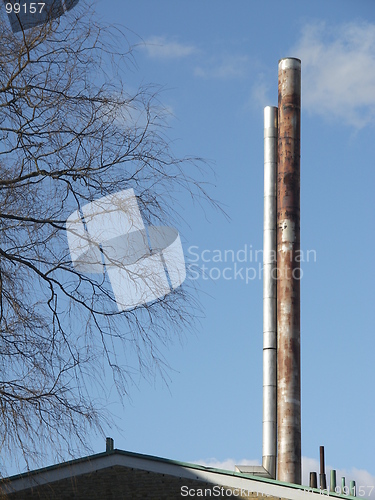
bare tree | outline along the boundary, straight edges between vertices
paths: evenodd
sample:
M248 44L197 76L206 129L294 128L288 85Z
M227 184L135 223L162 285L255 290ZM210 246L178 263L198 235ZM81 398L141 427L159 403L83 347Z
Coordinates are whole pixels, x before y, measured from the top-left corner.
M73 213L92 201L133 187L144 221L152 225L173 224L176 216L174 193L187 189L195 199L208 198L201 185L195 179L197 163L188 158L179 160L172 155L165 133L163 112L154 87L141 87L131 95L126 91L121 69L132 64L132 55L123 32L99 26L90 7L81 4L66 16L16 35L11 32L4 12L0 14L0 341L0 428L1 450L21 450L27 463L43 449L43 442L62 444L62 449L72 449L84 439L90 429L100 429L106 417L101 397L106 391L106 375L110 373L121 396L125 396L135 374L165 370L165 362L159 348L190 322L195 304L185 286L179 287L160 299L129 310L119 310L106 274L87 274L72 264L66 236L66 220Z

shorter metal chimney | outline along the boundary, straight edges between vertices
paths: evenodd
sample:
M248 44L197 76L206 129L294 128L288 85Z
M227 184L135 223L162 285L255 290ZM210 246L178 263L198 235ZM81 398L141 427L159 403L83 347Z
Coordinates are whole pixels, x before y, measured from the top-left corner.
M276 256L277 244L276 240L277 194L276 190L277 178L278 117L278 107L266 106L264 110L264 214L263 237L263 448L262 465L269 473L272 479L276 479L277 428L277 308L276 285Z

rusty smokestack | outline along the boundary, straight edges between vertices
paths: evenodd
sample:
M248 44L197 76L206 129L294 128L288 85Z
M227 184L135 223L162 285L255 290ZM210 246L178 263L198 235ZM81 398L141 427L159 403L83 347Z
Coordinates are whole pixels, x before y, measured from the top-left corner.
M277 107L267 106L264 110L264 223L263 246L263 450L262 465L269 473L272 478L276 479L277 431L277 395L276 391L277 381L277 329L276 278L276 218L277 206L276 195L277 161L278 113Z
M300 118L301 96L301 60L293 58L286 58L279 61L278 72L278 157L277 180L277 341L278 348L277 355L277 383L278 461L278 480L301 485L301 399L300 376L300 241Z

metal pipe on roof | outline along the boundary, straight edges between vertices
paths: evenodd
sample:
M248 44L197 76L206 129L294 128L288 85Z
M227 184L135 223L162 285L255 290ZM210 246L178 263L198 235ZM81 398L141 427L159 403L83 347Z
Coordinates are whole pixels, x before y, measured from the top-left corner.
M301 403L300 370L300 267L299 259L300 249L300 123L301 91L301 60L293 58L286 58L279 61L278 70L278 163L277 186L277 328L278 335L277 342L278 349L277 360L278 371L277 382L278 460L278 480L301 485Z
M277 209L276 192L277 158L278 116L278 107L266 106L264 110L264 216L263 239L263 450L262 465L269 473L272 478L276 480L277 430L277 321L276 313L277 309L276 292L276 213Z
M106 451L107 453L113 451L114 449L114 442L113 438L109 437L107 437L106 440Z
M341 480L341 494L345 494L346 486L345 477L342 477Z
M336 478L336 470L331 470L330 473L330 492L336 492L337 481Z
M324 450L324 446L320 446L320 474L325 474L325 459Z
M310 472L309 485L310 488L317 488L317 473L315 472Z
M325 471L325 463L324 446L320 446L320 489L322 490L326 490L327 488L326 476Z

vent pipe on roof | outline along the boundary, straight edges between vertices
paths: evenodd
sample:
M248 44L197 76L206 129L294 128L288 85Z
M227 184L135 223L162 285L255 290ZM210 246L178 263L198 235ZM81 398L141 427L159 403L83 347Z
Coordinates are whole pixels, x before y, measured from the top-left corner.
M341 494L344 494L346 490L346 486L345 477L342 477L341 480Z
M336 470L331 470L330 473L330 492L336 492L337 483L336 474Z
M106 440L106 452L110 452L114 450L114 442L113 438L107 437Z
M309 485L310 488L317 488L317 473L315 472L310 472Z
M277 428L277 409L276 405L277 397L277 328L276 277L276 213L277 209L276 190L277 162L278 112L277 107L267 106L264 110L264 206L263 261L263 450L262 465L269 473L272 479L276 479Z
M327 488L326 476L325 471L325 461L324 450L324 446L320 446L320 489L322 490L326 490Z
M279 60L278 73L278 162L277 185L277 336L277 367L278 372L277 381L278 460L278 480L301 485L301 398L300 375L300 258L300 127L301 101L301 60L293 58Z

